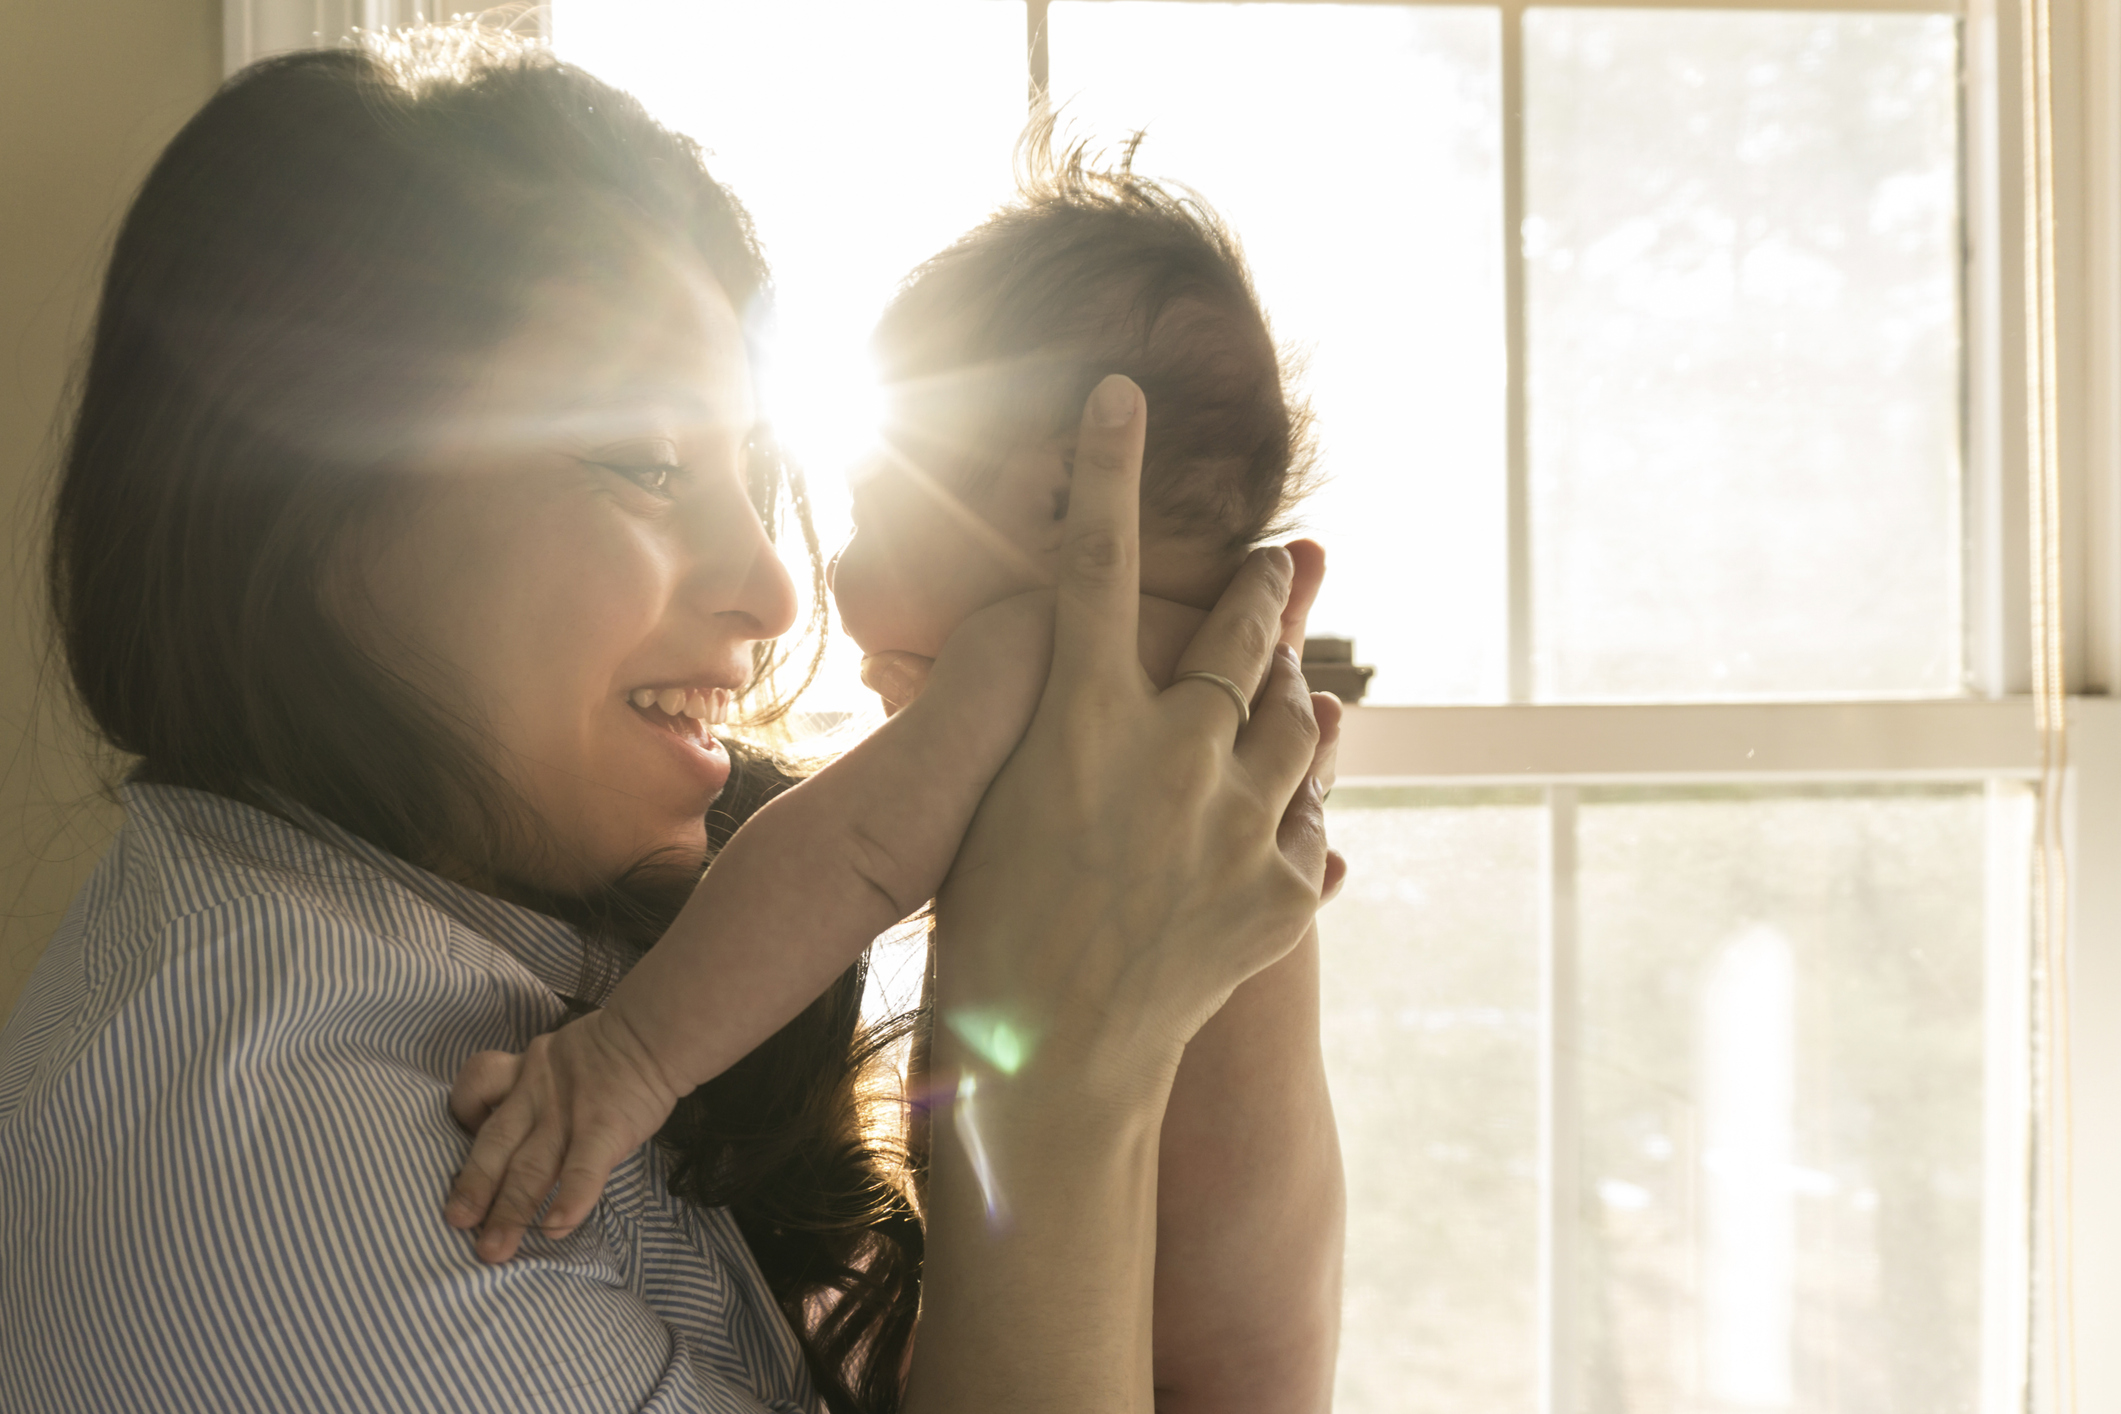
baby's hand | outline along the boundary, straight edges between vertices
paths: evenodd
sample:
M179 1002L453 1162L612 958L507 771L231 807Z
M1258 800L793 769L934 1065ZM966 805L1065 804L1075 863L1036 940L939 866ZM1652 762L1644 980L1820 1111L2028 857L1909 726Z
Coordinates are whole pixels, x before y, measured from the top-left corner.
M454 1228L479 1230L475 1250L482 1261L498 1264L510 1259L529 1226L555 1238L571 1233L591 1213L614 1166L655 1135L678 1099L650 1052L622 1017L609 1008L588 1014L532 1042L523 1055L490 1050L472 1056L460 1071L449 1096L452 1114L477 1139L452 1185L444 1219ZM541 1223L536 1219L557 1182L559 1192Z

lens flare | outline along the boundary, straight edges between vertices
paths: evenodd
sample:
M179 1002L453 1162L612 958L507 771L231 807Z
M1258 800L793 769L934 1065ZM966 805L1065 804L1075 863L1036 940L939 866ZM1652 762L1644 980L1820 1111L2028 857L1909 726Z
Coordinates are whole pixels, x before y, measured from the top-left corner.
M980 1132L976 1107L978 1087L976 1074L966 1070L960 1077L953 1108L955 1130L971 1164L980 1187L987 1219L991 1229L1003 1231L1009 1224L1009 1210Z

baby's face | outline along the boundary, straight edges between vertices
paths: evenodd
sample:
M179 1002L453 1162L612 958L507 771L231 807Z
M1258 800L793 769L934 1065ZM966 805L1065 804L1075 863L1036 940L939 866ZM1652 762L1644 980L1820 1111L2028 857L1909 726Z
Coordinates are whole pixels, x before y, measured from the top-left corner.
M866 655L898 650L933 658L959 623L983 606L1056 582L1072 463L1072 440L1060 439L1011 448L994 468L968 485L962 475L929 473L901 453L880 453L857 479L854 493L855 533L827 570L843 626ZM1243 559L1243 554L1147 516L1141 527L1142 594L1202 611L1212 607Z
M855 533L830 566L831 586L844 628L867 655L894 650L935 657L952 630L968 615L1003 598L1053 583L1061 539L1069 471L1065 445L1053 443L1016 448L1003 457L999 469L968 487L959 476L929 473L898 452L879 454L857 479L854 491Z

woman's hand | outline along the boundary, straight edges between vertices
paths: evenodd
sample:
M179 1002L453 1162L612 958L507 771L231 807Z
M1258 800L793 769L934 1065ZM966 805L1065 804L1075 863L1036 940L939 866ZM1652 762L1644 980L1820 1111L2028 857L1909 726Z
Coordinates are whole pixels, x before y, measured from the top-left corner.
M1141 596L1138 626L1139 659L1155 687L1168 686L1184 653L1207 617L1205 611L1164 599ZM888 718L913 703L927 690L937 660L905 651L889 650L864 657L860 663L861 680L879 699ZM1324 548L1310 539L1297 539L1284 546L1292 561L1292 588L1281 615L1280 642L1300 652L1305 639L1306 618L1324 578ZM1321 733L1311 773L1324 793L1333 786L1338 730L1344 707L1331 693L1315 692L1309 695ZM1313 844L1306 822L1314 820L1322 827L1322 817L1308 813L1294 801L1284 837L1285 850L1293 857ZM1050 595L1025 595L1004 604L1017 609L1037 600L1040 614L1038 651L1043 661L1051 615ZM1322 901L1337 894L1345 873L1345 860L1328 848ZM999 607L982 611L974 620L1001 612Z
M1143 1095L1168 1074L1185 1042L1239 982L1283 955L1301 937L1319 900L1325 865L1312 769L1319 733L1294 650L1278 643L1296 564L1286 549L1254 553L1180 658L1176 681L1160 692L1139 662L1138 478L1145 412L1138 389L1117 376L1100 385L1080 433L1056 602L1054 666L1027 737L987 795L941 896L940 1020L957 1031L1006 1025L1027 1047L1064 1045L1078 1085L1119 1084ZM1246 724L1232 693L1192 672L1226 678L1252 706Z

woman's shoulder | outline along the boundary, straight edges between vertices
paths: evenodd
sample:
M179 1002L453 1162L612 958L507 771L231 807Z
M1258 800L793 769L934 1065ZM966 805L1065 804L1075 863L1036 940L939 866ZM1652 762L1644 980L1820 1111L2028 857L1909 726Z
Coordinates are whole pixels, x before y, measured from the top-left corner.
M175 788L128 786L126 823L48 946L0 1040L0 1127L34 1102L74 1088L64 1077L89 1065L109 1103L172 1101L171 1086L217 1089L239 1084L260 1096L300 1084L337 1083L357 1058L394 1065L443 1083L467 1054L484 1046L517 1046L563 1014L553 990L502 944L480 933L365 860L291 822L245 805Z
M810 1409L812 1402L799 1353L728 1214L693 1209L670 1194L660 1154L640 1152L620 1167L594 1221L503 1268L484 1268L440 1214L441 1197L468 1144L446 1107L449 1079L474 1049L520 1047L559 1020L563 1005L508 949L438 903L392 901L328 860L290 879L269 852L304 849L249 819L260 849L247 858L170 834L170 821L151 807L134 818L53 944L0 1043L0 1307L32 1313L21 1339L0 1345L0 1404L37 1409L131 1407L167 1398L196 1407L545 1407ZM424 907L436 916L417 926L450 934L447 948L410 946L393 910ZM463 964L457 954L483 945L501 957L490 969ZM224 810L211 802L178 802L195 815Z

